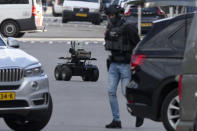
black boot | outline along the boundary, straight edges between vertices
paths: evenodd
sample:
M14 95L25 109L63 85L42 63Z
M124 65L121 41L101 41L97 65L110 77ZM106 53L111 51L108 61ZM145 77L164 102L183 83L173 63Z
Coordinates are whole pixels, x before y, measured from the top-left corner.
M137 116L136 119L136 125L134 126L138 127L142 126L144 121L144 118L141 118Z
M111 123L105 126L107 128L122 128L121 125L121 121L117 121L113 120Z

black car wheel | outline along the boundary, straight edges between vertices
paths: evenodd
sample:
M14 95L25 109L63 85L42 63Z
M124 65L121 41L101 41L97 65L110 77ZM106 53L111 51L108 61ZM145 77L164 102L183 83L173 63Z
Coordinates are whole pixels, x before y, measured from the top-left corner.
M175 131L176 129L176 127L180 120L180 103L178 95L178 89L175 89L169 93L166 97L163 103L162 108L161 115L164 127L165 127L167 131Z
M96 69L93 69L92 74L92 80L90 81L96 82L98 80L99 76L99 72L98 68L94 68Z
M17 37L19 33L19 26L15 21L9 20L4 22L3 22L1 26L1 33L6 37Z
M29 116L33 116L32 118L28 117L15 116L11 115L13 116L8 116L4 118L5 123L12 129L16 131L38 131L45 127L49 121L51 117L53 108L53 105L51 96L49 94L49 105L47 109L46 110L38 111L36 114L35 112L31 112Z
M97 21L93 21L92 24L96 25L100 25L101 23L101 21L99 20Z
M54 75L56 80L62 80L62 74L61 73L62 69L61 65L57 65L54 71Z
M62 69L62 73L61 74L62 80L69 81L71 79L72 75L72 70L67 66L63 66Z

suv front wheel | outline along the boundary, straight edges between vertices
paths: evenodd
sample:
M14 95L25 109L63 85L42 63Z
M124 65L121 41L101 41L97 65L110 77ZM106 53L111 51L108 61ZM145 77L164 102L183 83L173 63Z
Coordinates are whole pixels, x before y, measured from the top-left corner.
M16 131L38 131L45 127L49 121L51 117L52 113L53 106L52 101L52 99L50 95L49 96L49 105L47 109L45 110L40 111L36 112L32 112L27 116L29 117L15 116L10 116L4 117L4 120L7 125L12 129Z
M162 107L161 114L162 119L164 127L165 127L167 131L175 131L176 129L176 127L180 120L180 103L178 95L178 89L175 89L169 93L164 100Z

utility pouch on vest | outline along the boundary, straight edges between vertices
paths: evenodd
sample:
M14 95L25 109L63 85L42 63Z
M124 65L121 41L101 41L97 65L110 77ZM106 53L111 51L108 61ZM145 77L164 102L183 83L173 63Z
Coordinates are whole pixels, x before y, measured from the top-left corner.
M117 62L121 62L125 61L125 57L123 56L113 56L112 59L112 61Z

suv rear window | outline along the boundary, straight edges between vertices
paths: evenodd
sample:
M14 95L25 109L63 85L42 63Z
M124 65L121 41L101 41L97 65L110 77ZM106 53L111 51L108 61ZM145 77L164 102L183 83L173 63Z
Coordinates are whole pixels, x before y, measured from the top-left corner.
M0 0L0 4L28 4L29 2L29 0Z

